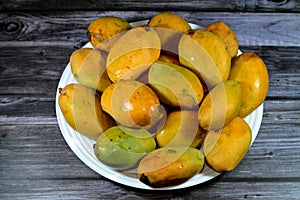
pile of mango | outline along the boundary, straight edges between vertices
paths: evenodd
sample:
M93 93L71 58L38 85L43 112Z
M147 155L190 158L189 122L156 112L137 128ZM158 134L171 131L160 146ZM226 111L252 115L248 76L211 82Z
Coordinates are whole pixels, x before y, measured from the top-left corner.
M268 92L269 82L267 69L262 59L256 54L252 52L246 52L238 55L239 44L235 34L228 25L223 22L215 22L202 29L192 29L189 23L180 16L169 12L165 12L154 15L146 24L132 27L126 20L116 17L101 17L93 21L88 28L88 38L94 48L82 48L74 51L70 57L70 64L72 73L78 83L73 83L60 88L59 105L64 116L69 125L79 133L95 140L94 151L97 158L106 165L120 171L130 170L135 172L140 181L152 187L161 187L179 184L200 173L205 164L217 172L227 172L233 170L244 157L250 146L252 138L251 129L244 118L262 104Z

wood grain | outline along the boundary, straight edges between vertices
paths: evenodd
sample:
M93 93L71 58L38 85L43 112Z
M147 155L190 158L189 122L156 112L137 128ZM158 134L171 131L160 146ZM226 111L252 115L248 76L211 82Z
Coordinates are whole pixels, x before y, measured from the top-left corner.
M0 199L121 199L221 199L300 199L300 80L300 31L299 27L300 11L300 1L294 0L229 1L200 1L196 0L186 1L175 0L167 1L155 0L151 1L105 0L70 1L0 0ZM264 104L263 120L257 138L245 157L234 171L223 174L203 184L180 190L159 192L135 189L111 181L98 174L85 165L71 150L65 141L58 127L55 110L55 96L58 82L72 52L88 42L86 31L89 24L95 19L102 16L115 16L123 18L130 22L148 19L161 11L172 11L192 23L198 24L204 27L215 21L225 21L237 35L242 52L253 51L262 57L268 69L270 81L270 88Z
M97 11L87 12L83 11L73 12L62 12L56 12L14 13L0 13L0 44L5 41L2 45L14 45L6 41L50 41L55 42L59 41L70 42L76 45L88 42L86 34L88 25L95 19L102 16L117 16L125 19L130 22L148 19L159 12L147 11L109 11L101 12ZM174 12L183 17L190 22L200 25L204 27L215 21L223 21L229 25L236 34L241 46L286 46L300 46L300 31L298 26L299 22L300 14L282 13L279 16L272 13L248 13L210 12Z
M24 125L23 124L10 126L6 125L0 127L0 152L1 168L0 177L7 177L1 188L8 197L29 197L37 195L39 198L44 195L48 196L57 195L69 197L78 196L82 197L86 195L90 197L95 197L92 195L103 195L108 197L117 196L121 197L120 192L126 194L131 191L137 196L145 194L131 188L125 187L110 181L94 172L86 166L72 153L67 145L64 141L57 125ZM185 195L192 195L196 189L198 195L208 190L214 195L221 195L227 198L243 194L249 197L271 195L264 192L270 190L267 188L260 188L256 185L264 185L267 187L282 187L281 184L287 184L290 197L296 197L299 193L300 169L300 140L298 136L299 126L299 120L291 119L284 119L290 122L288 137L285 132L286 130L280 121L272 120L277 118L277 112L268 113L268 106L266 106L266 113L258 137L244 159L234 171L222 175L215 180L201 185L190 188L185 191ZM228 193L222 195L222 190L226 191L227 189L232 188L237 194ZM166 198L170 197L175 198L177 194L173 196L169 193L163 193L161 197ZM282 189L272 194L273 197L282 195ZM101 185L101 193L97 189L97 185ZM270 102L266 102L265 105L270 105ZM269 122L274 125L268 126ZM300 107L298 103L296 110ZM280 112L287 112L281 109ZM12 184L16 187L11 188Z
M45 1L23 0L17 0L13 1L7 0L2 0L0 5L0 10L17 11L38 11L42 10L44 11L67 10L99 10L103 11L108 10L156 10L163 11L168 10L201 11L212 11L251 12L300 12L300 3L296 0L277 0L243 1L233 0L229 2L225 0L198 1L200 0L183 1L178 0L166 1L155 0L149 1L135 1L125 0L121 1L117 0L105 0L73 1L69 0L61 1Z

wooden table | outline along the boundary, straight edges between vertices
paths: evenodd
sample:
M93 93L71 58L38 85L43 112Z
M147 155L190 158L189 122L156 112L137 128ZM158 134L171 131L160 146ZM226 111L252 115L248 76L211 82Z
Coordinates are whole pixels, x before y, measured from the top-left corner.
M193 1L186 2L154 0L150 2L136 1L62 1L0 0L0 160L0 199L160 199L239 199L243 198L280 199L300 199L300 12L300 2L295 0L251 1ZM72 52L87 43L86 31L90 22L98 17L110 15L122 17L130 22L146 19L161 11L172 11L193 23L205 26L215 21L224 21L236 32L242 51L253 51L263 58L269 71L270 87L264 106L263 121L257 138L247 155L233 172L223 174L208 182L185 189L172 191L149 191L132 188L111 181L96 173L79 160L66 143L58 126L55 111L55 96L58 82Z

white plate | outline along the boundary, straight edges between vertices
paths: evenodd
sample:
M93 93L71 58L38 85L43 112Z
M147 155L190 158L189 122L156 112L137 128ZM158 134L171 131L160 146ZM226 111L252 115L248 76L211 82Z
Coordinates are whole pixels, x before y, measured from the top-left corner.
M203 183L219 175L220 174L205 166L202 172L194 176L182 184L170 187L158 188L153 188L144 184L134 177L125 174L115 170L105 165L98 160L95 155L93 150L93 146L96 142L80 134L70 127L67 123L60 109L58 102L59 93L58 89L64 87L68 84L73 83L77 83L73 76L71 72L70 64L68 63L62 75L58 85L56 96L56 113L59 126L63 136L65 140L74 153L78 156L81 161L82 161L93 170L103 176L111 180L121 184L133 187L142 189L155 190L166 190L179 189L188 187ZM263 112L263 104L260 106L244 119L248 123L252 130L252 139L251 146L258 133L261 124ZM146 21L140 21L132 23L133 27L134 26L148 23ZM190 24L193 29L202 27L195 24ZM84 47L92 47L91 43L87 43Z

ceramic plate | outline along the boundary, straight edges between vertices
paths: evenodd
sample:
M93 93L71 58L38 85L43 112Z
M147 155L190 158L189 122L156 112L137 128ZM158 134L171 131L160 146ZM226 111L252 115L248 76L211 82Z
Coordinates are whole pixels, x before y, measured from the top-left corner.
M203 183L219 175L220 174L205 166L202 172L192 177L192 178L181 184L176 186L160 188L153 188L142 183L137 178L115 170L105 165L98 160L94 154L93 147L95 141L88 138L80 134L70 127L67 123L61 111L59 106L58 101L59 94L58 89L64 87L68 84L73 83L77 83L73 76L71 72L70 64L68 63L60 79L58 86L56 96L56 113L59 126L63 136L65 140L74 153L89 167L96 172L105 177L111 180L124 185L129 186L136 188L152 190L166 190L179 189L188 187ZM263 112L263 104L260 106L244 119L248 123L252 130L252 139L251 146L258 133L261 124ZM139 25L148 23L146 21L140 21L132 23L133 26ZM190 24L193 29L202 27L195 24ZM87 43L84 47L92 47L91 43Z

